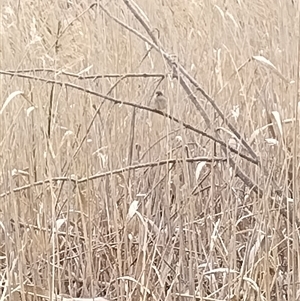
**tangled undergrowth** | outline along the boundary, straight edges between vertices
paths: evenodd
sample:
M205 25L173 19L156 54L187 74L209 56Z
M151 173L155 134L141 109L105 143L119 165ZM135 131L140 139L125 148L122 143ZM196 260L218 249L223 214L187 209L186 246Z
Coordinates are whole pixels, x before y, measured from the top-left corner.
M0 156L1 160L0 189L0 300L121 300L297 300L299 296L299 212L298 137L299 11L293 1L278 2L269 0L239 1L144 0L102 1L19 1L5 0L2 7L1 52ZM162 91L167 100L163 106L155 105L156 91Z

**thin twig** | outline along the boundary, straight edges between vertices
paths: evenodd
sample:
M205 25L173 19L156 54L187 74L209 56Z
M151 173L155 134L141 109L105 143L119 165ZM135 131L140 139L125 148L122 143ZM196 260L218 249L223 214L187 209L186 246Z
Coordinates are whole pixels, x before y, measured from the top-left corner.
M16 73L35 73L46 72L53 73L57 76L61 74L62 75L68 76L76 78L80 80L84 80L91 79L93 80L107 78L160 78L165 78L166 76L165 74L159 73L138 73L116 74L100 74L82 75L62 70L58 70L49 68L30 68L32 69L14 70L7 70L7 72Z
M86 177L80 179L76 179L72 177L56 177L35 182L34 183L15 188L10 191L5 192L0 194L0 198L2 198L14 192L14 193L29 189L29 188L39 186L53 182L57 182L62 181L64 182L69 181L73 182L74 184L78 184L97 179L109 176L126 172L132 170L136 170L144 168L162 166L168 164L174 164L183 162L183 160L190 163L195 162L209 162L218 161L223 162L227 160L227 158L219 157L214 158L206 157L193 157L195 158L181 159L171 159L163 160L155 162L151 162L134 165L114 170L96 174Z

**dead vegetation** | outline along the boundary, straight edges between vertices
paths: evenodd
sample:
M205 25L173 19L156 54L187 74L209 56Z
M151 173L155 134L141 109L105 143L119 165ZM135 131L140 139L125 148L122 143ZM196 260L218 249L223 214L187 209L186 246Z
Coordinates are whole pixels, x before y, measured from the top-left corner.
M300 296L299 244L298 106L299 14L293 1L276 2L269 0L238 1L144 0L102 1L91 3L87 1L19 1L5 0L2 7L1 50L0 159L1 165L0 198L0 301L66 298L122 300L296 300ZM162 91L169 101L166 110L158 110L154 100L156 91Z

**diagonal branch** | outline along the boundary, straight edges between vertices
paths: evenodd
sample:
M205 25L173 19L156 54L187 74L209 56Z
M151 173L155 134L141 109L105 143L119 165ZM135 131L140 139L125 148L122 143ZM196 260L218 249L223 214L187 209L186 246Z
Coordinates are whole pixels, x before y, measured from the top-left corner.
M240 134L225 116L221 110L216 103L197 82L193 77L189 75L187 71L178 63L175 63L166 52L165 53L159 45L158 47L158 40L153 33L153 30L150 29L150 27L143 19L133 6L131 5L129 0L123 0L126 5L138 21L139 21L153 41L154 42L149 44L156 46L155 49L160 51L163 55L175 74L176 75L178 71L184 75L202 94L211 104L215 110L224 122L229 128L238 138L254 159L258 160L257 156L249 144L242 138ZM206 121L206 114L204 109L200 109L201 106L197 99L191 98L192 102L195 104L196 108L200 110L203 117ZM187 91L187 87L183 87L190 96L191 91Z
M135 103L119 100L110 96L102 94L90 89L87 89L83 87L69 82L65 82L43 78L25 74L13 73L5 71L0 70L0 74L36 80L50 84L54 84L64 87L62 86L73 88L86 93L99 97L112 102L115 104L119 104L128 106L151 112L165 117L181 125L185 128L201 135L215 142L224 147L243 158L252 163L258 166L259 162L258 161L241 153L234 148L231 147L224 142L210 135L205 132L200 130L189 124L171 115L157 109Z

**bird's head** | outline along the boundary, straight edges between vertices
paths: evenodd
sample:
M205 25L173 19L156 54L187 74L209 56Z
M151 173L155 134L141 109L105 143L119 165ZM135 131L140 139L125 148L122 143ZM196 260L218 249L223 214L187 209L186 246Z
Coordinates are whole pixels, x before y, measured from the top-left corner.
M158 96L162 96L164 94L160 91L156 91L156 95Z

